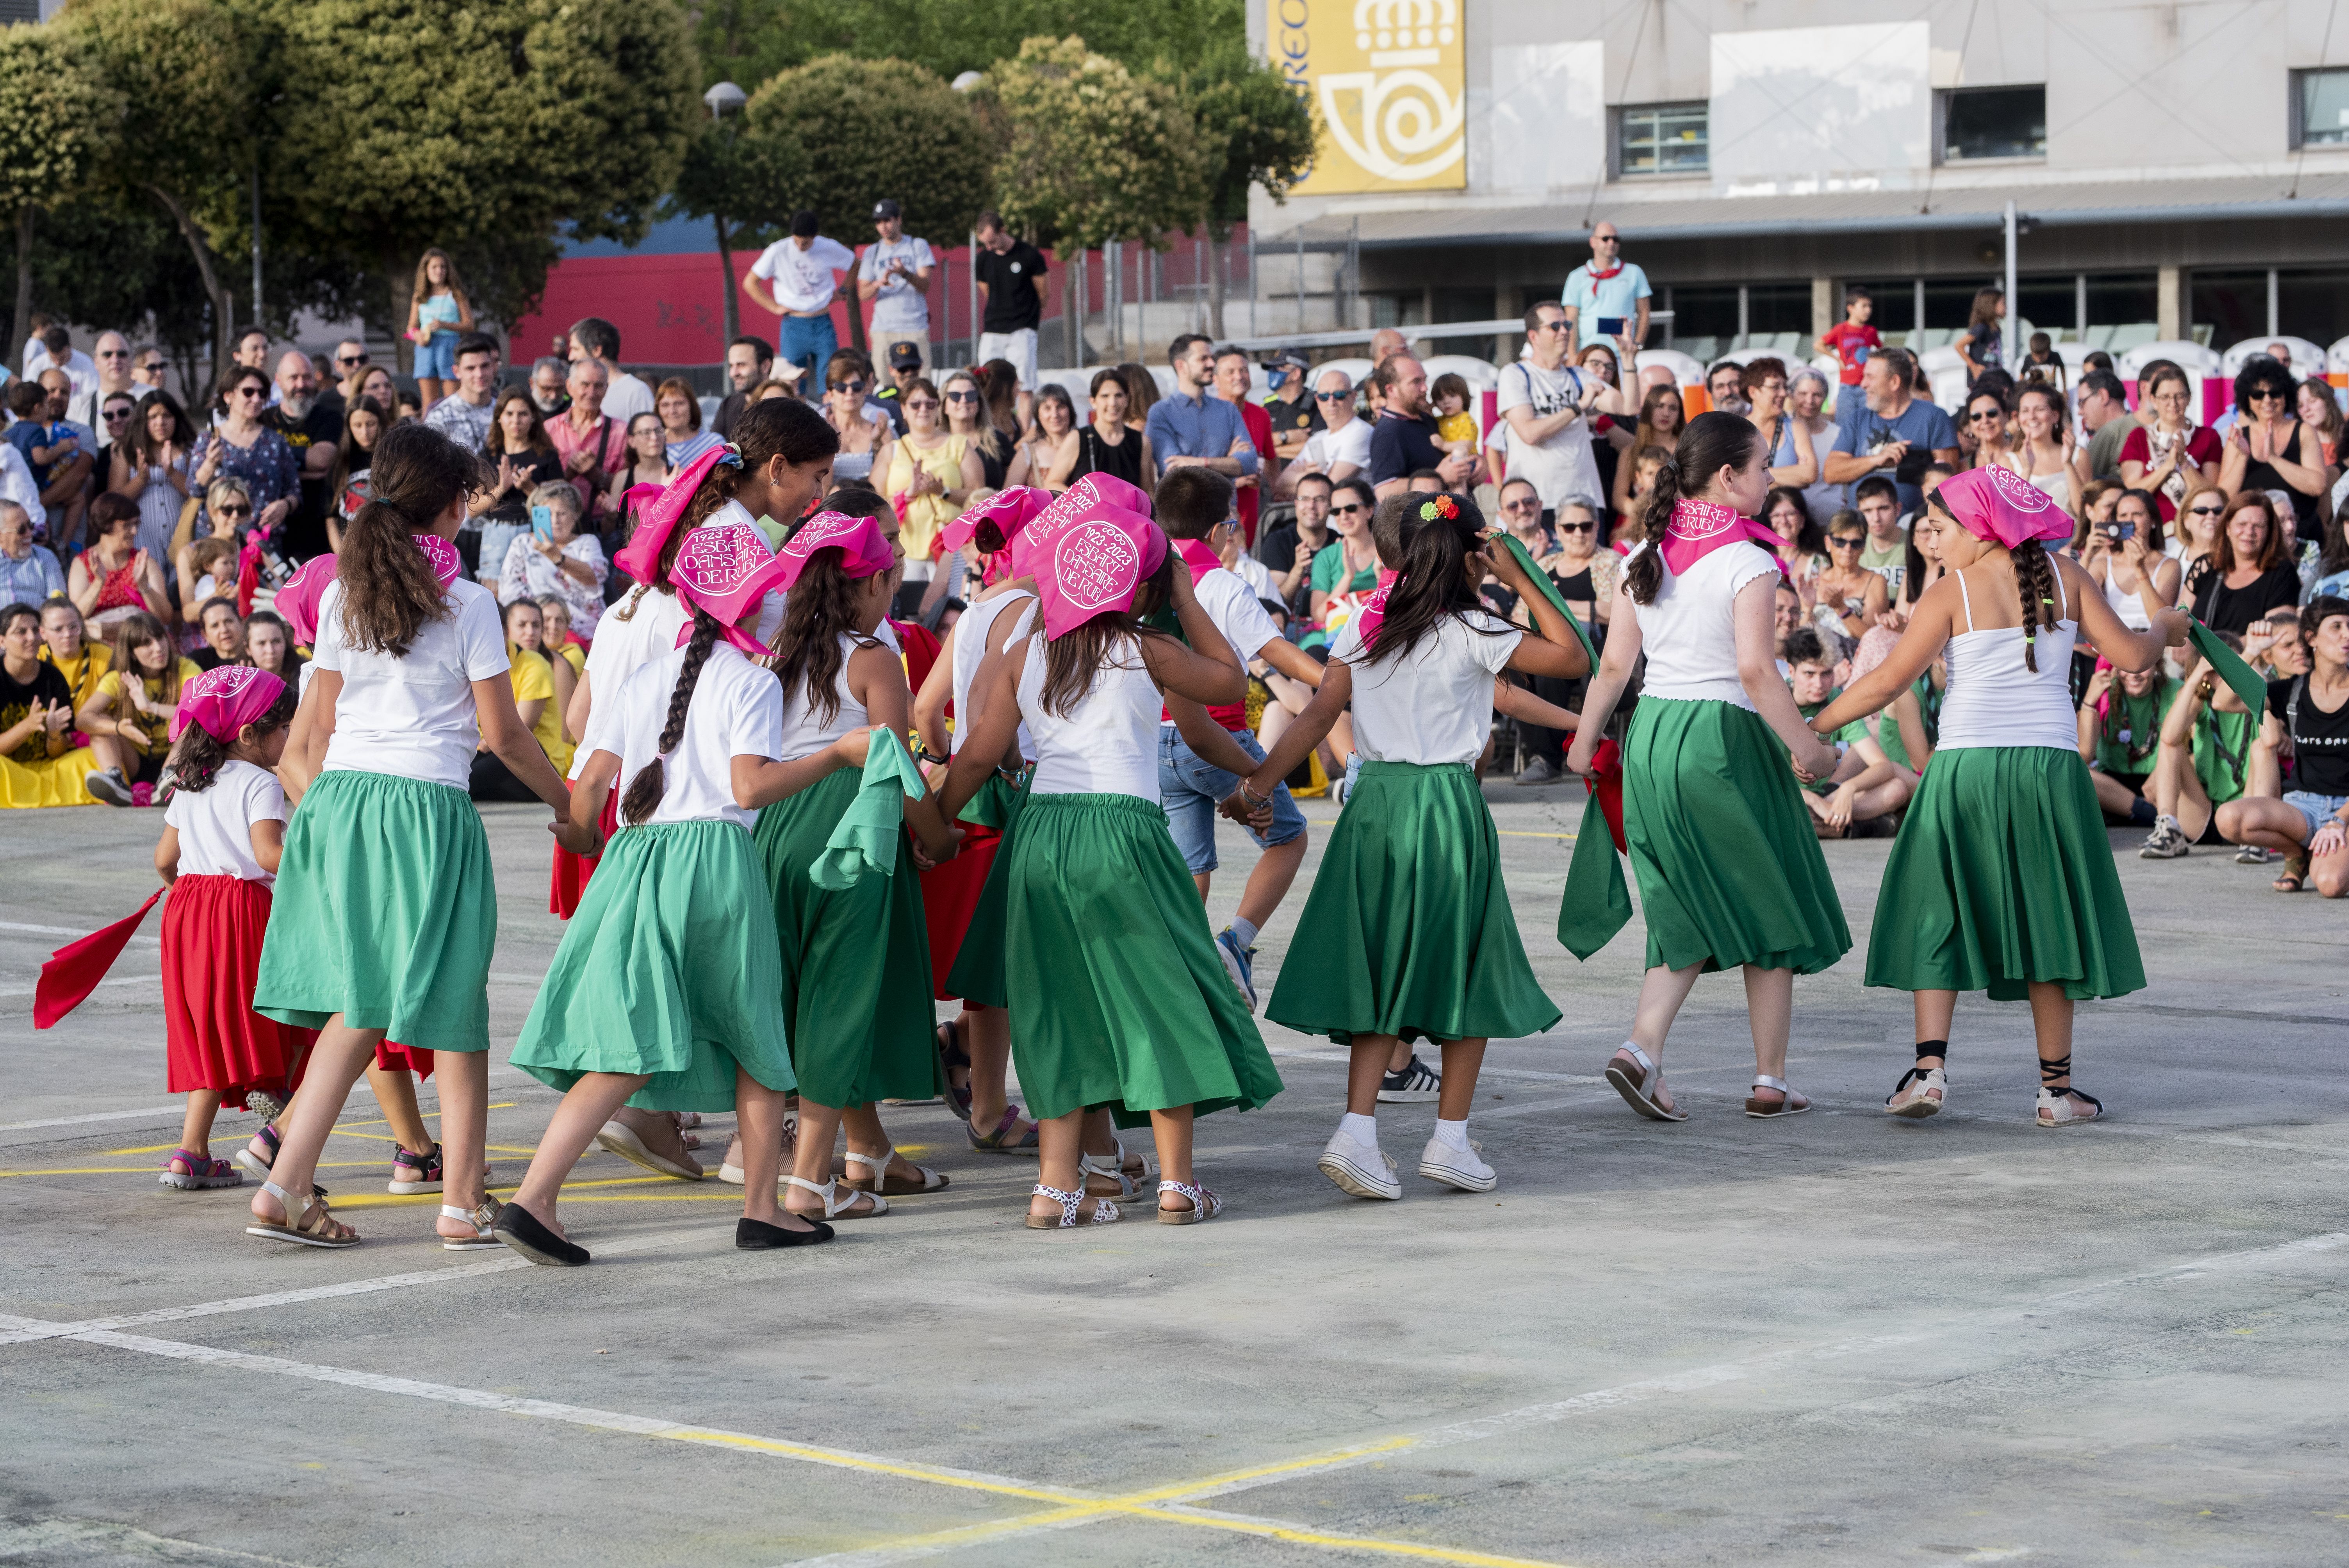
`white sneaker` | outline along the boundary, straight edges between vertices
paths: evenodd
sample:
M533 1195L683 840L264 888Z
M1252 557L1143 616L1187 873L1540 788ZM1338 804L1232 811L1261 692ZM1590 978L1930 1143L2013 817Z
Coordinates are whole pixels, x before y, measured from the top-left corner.
M1342 1190L1360 1198L1395 1201L1402 1195L1400 1181L1395 1178L1396 1162L1373 1145L1365 1144L1342 1129L1334 1134L1317 1161L1317 1169Z
M2139 857L2148 859L2168 859L2185 857L2189 851L2189 846L2181 826L2174 817L2165 815L2158 818L2156 826L2140 848Z
M1495 1171L1480 1160L1477 1150L1482 1147L1472 1142L1468 1150L1460 1150L1433 1137L1423 1150L1418 1174L1467 1191L1487 1191L1495 1188L1498 1179Z

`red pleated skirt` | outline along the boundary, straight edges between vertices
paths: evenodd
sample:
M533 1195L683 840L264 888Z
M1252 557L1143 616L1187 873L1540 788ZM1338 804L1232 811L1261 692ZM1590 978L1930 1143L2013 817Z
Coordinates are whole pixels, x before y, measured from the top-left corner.
M923 900L933 968L934 996L941 1001L960 999L947 985L948 976L981 898L987 878L1000 844L1001 833L994 829L964 822L965 836L956 858L921 873Z
M550 911L566 921L574 913L600 856L582 858L559 845L554 846L550 887ZM607 792L600 820L600 836L607 841L617 829L620 789L616 787ZM575 793L575 781L571 785Z
M227 875L184 875L177 878L165 900L160 944L170 1093L216 1090L232 1105L256 1088L282 1097L288 1093L317 1034L261 1016L251 1006L272 898L268 886Z

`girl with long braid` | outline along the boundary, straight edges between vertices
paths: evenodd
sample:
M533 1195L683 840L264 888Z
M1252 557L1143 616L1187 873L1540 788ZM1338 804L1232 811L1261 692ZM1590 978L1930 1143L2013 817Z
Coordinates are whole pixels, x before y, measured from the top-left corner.
M795 1086L782 1004L783 978L764 870L749 830L764 809L864 759L868 731L856 727L791 761L781 761L785 708L780 686L752 660L766 651L750 632L766 594L784 574L757 528L731 520L699 528L683 542L669 575L692 620L687 643L610 688L563 841L583 856L600 848L594 827L607 792L623 780L619 827L567 930L511 1058L514 1065L565 1092L519 1190L495 1219L497 1237L534 1263L575 1266L590 1260L555 1218L561 1185L600 1129L632 1097L665 1110L736 1110L743 1139L744 1206L735 1242L744 1251L794 1247L830 1239L831 1228L781 1211L777 1200L786 1096Z
M462 577L453 539L479 476L475 457L432 428L405 424L385 433L375 453L371 499L345 528L336 579L321 596L303 757L288 752L280 766L305 787L286 832L253 996L255 1012L320 1034L265 1182L253 1199L250 1234L313 1247L347 1247L360 1240L312 1191L316 1164L349 1088L386 1038L437 1053L445 1164L439 1234L450 1249L497 1246L489 1228L496 1208L483 1192L487 1099L488 978L498 920L486 832L467 792L471 754L485 745L565 823L570 794L515 708L495 596Z
M1986 468L1947 480L1930 498L1948 573L1918 601L1907 631L1882 665L1859 678L1811 722L1822 734L1881 707L1945 653L1950 680L1932 761L1905 818L1882 876L1865 984L1914 992L1916 1060L1886 1103L1895 1117L1927 1119L1947 1105L1946 1057L1958 992L1987 989L1992 1000L2030 1000L2041 1074L2034 1125L2054 1130L2100 1118L2101 1103L2071 1085L2071 1040L2075 1000L2124 995L2145 985L2144 972L2095 789L2081 755L2068 682L2074 644L2084 636L2121 671L2158 668L2164 647L2186 642L2190 621L2184 610L2157 607L2149 632L2131 631L2085 570L2044 546L2071 534L2069 513L2033 485L2002 469Z
M1775 533L1754 520L1767 497L1769 445L1744 418L1712 411L1688 422L1643 507L1642 537L1621 574L1601 665L1586 698L1568 767L1589 777L1596 750L1640 655L1648 657L1644 685L1623 746L1623 828L1646 921L1646 970L1631 1034L1607 1066L1606 1077L1635 1110L1652 1120L1687 1119L1662 1081L1661 1050L1673 1018L1702 972L1743 967L1757 1069L1745 1114L1772 1119L1810 1108L1784 1078L1794 975L1828 968L1851 946L1848 931L1797 784L1832 773L1837 753L1810 732L1775 661Z

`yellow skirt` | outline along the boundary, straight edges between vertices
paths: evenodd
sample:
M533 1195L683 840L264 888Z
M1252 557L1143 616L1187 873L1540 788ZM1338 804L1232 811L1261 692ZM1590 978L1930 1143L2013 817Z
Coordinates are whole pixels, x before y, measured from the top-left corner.
M85 775L98 767L93 751L86 747L29 765L0 757L0 810L90 805L98 803L83 786Z

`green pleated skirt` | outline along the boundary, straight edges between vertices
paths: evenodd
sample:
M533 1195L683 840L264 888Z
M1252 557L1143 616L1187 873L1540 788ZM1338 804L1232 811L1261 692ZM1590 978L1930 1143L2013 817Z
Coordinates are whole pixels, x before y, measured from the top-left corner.
M1428 766L1367 761L1331 836L1265 1015L1286 1026L1346 1042L1357 1033L1450 1040L1476 1037L1517 1038L1542 1033L1562 1017L1532 973L1500 869L1496 832L1472 769L1464 765Z
M1160 804L1123 793L1030 795L999 852L994 875L1002 883L1004 971L1015 1068L1031 1116L1044 1119L1105 1104L1122 1127L1143 1125L1150 1110L1191 1106L1196 1114L1262 1105L1284 1087L1248 1010L1216 955L1197 889L1174 844Z
M809 869L862 785L862 769L844 769L761 811L753 838L762 859L781 962L781 1001L802 1096L823 1107L847 1107L885 1099L926 1099L940 1093L928 944L919 882L909 843L901 832L893 873L865 875L846 891L825 890L812 882Z
M1725 701L1643 698L1636 708L1624 747L1623 826L1647 928L1646 962L1649 967L1727 969L1745 965L1811 974L1833 965L1853 943L1785 749L1757 713Z
M337 769L319 775L289 820L256 978L254 1010L288 1025L318 1029L338 1012L353 1029L381 1029L403 1046L437 1051L486 1051L489 1047L486 985L498 925L491 859L480 814L463 789L370 772Z
M781 1001L781 966L764 868L748 832L734 822L709 820L624 828L614 835L565 933L510 1059L512 1064L561 1090L589 1072L649 1075L650 1081L627 1103L647 1110L727 1111L735 1108L739 1068L769 1089L789 1091L796 1087Z
M1937 749L1902 822L1883 873L1866 965L1865 984L1904 990L1987 991L1992 1000L2024 1000L2033 981L2061 983L2072 999L2113 997L2144 988L2146 976L2101 811L2086 766L2075 752L2046 746Z

